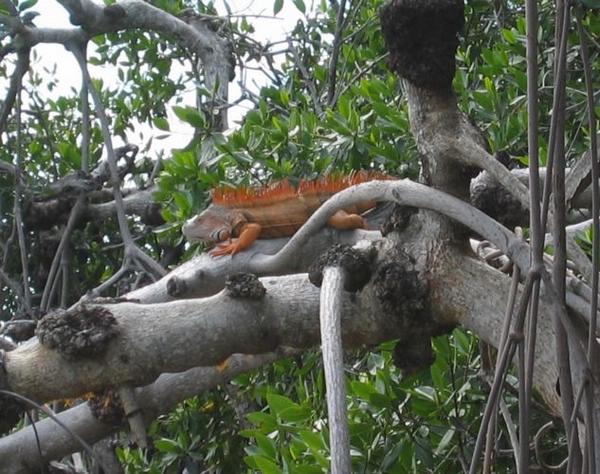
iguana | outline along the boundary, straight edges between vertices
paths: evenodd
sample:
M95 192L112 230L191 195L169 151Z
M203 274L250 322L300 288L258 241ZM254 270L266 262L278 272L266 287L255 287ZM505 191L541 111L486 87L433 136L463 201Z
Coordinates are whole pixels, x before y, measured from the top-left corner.
M256 188L244 188L235 190L215 189L212 193L212 203L201 213L187 221L182 228L183 233L189 241L202 241L209 245L218 244L210 253L213 256L232 255L250 247L257 238L273 238L293 235L328 198L343 189L356 184L377 179L394 179L382 173L361 171L342 177L329 177L311 181L302 181L295 188L286 180L264 187ZM374 207L376 202L366 202L359 205L337 211L328 221L328 225L337 229L349 229L366 228L366 224L361 214Z

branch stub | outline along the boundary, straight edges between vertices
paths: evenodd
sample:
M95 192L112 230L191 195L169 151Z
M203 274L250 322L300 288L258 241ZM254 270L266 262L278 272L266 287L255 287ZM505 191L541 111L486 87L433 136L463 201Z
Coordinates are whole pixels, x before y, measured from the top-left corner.
M335 244L313 262L309 270L309 280L315 286L320 287L323 279L323 270L327 267L338 266L345 270L346 274L344 290L350 292L356 292L362 289L369 281L371 277L371 266L369 260L364 254L353 248L347 245Z

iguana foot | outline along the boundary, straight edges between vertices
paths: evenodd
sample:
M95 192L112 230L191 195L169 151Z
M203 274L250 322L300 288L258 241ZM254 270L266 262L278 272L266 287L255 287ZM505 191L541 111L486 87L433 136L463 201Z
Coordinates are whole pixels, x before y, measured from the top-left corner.
M216 248L209 252L211 256L216 257L226 255L232 255L250 247L258 237L261 231L261 226L255 223L246 223L242 229L239 238L235 239L230 239L228 243L218 245Z
M338 210L333 216L329 218L328 223L329 226L339 230L362 229L367 228L366 223L363 217L357 214L350 214L343 210Z
M233 255L241 250L239 242L239 239L232 239L230 242L221 244L208 252L213 257L218 257L226 255Z

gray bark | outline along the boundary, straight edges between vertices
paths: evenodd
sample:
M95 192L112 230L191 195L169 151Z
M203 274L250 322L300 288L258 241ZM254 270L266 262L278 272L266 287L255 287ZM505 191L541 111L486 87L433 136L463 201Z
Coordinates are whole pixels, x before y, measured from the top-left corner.
M328 416L330 432L331 472L335 474L351 473L350 445L347 412L346 393L343 358L343 348L341 342L341 312L343 305L343 292L345 277L343 268L325 268L323 276L323 284L321 289L320 320L322 353L326 383Z

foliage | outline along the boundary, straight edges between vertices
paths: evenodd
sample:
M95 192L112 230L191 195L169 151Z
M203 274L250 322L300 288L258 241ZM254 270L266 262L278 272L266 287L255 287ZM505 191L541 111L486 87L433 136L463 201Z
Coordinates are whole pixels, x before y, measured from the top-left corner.
M523 2L491 2L475 0L467 3L466 40L457 55L458 69L454 84L462 110L480 125L486 134L490 149L494 152L505 150L522 163L527 165L527 121L525 35L525 22ZM567 57L567 84L566 141L569 160L577 159L589 148L586 96L582 93L583 69L579 52L579 38L573 33L569 38ZM542 60L539 65L540 159L545 164L547 153L547 138L550 132L550 113L553 90L552 76L554 55L554 28L555 14L553 2L540 2L538 38ZM591 35L600 30L600 18L591 12L585 16L584 23ZM593 65L598 57L596 49L590 58ZM595 77L594 90L599 86Z
M193 158L201 145L200 139L183 153L175 152L173 164L167 164L160 178L157 199L166 205L164 213L166 220L180 222L199 210L206 201L206 191L215 184L226 182L235 185L253 185L280 179L314 178L322 174L365 168L384 169L395 175L417 177L417 160L409 128L406 107L399 108L400 89L397 78L386 69L384 49L378 28L377 13L380 1L352 11L347 34L349 41L341 47L336 103L324 104L329 87L327 71L329 58L322 50L328 46L323 40L335 31L335 11L327 8L316 13L316 17L298 23L290 38L294 51L289 51L279 66L271 65L271 73L276 79L276 84L260 90L256 108L248 112L239 128L227 136L210 134L206 126L206 119L196 112L188 109L175 109L176 115L196 128L197 136L212 137L219 155L200 167ZM309 77L302 75L304 67Z
M145 464L139 451L121 450L121 459L127 463L129 472L179 472L185 466L195 465L198 470L220 469L224 472L242 472L244 468L262 472L316 473L328 471L328 436L326 416L324 375L319 353L311 352L295 359L282 360L271 367L237 377L230 389L220 389L188 401L154 425L154 433L158 438L156 449L160 455ZM479 363L476 340L458 329L450 336L440 337L433 342L438 356L430 370L408 378L402 376L393 364L391 354L394 342L383 344L376 352L365 352L352 355L347 362L348 401L354 472L407 472L432 468L460 470L459 458L468 459L485 398L479 391L481 383L478 373ZM234 408L249 406L255 409L241 419ZM246 442L232 435L240 428Z

